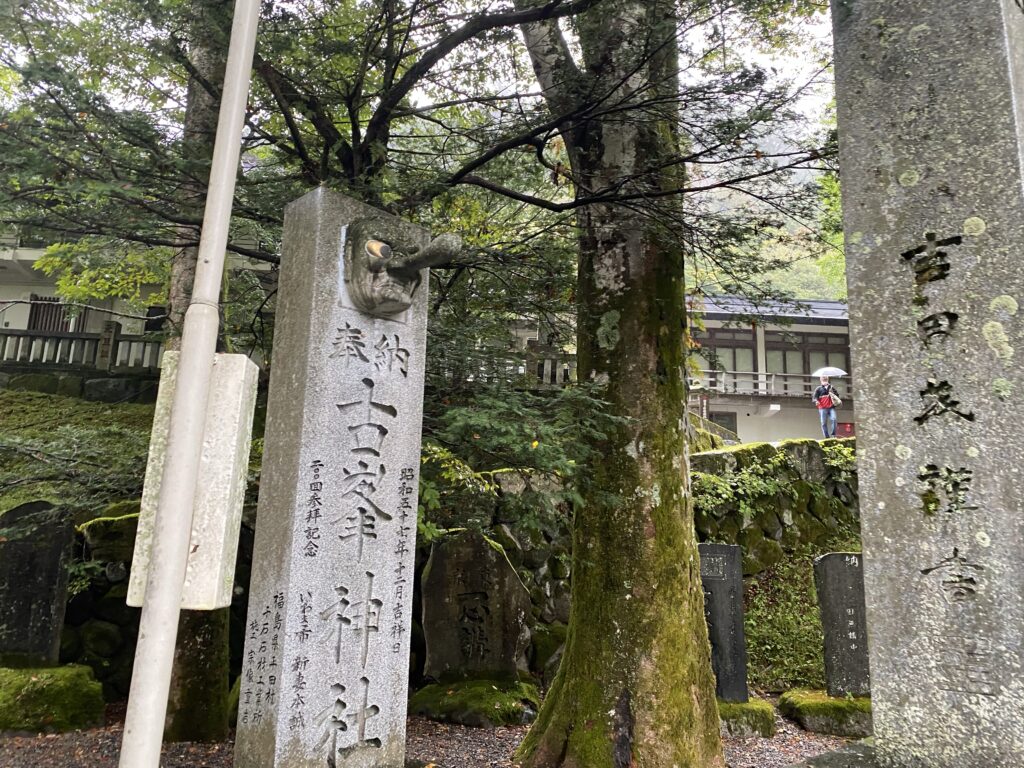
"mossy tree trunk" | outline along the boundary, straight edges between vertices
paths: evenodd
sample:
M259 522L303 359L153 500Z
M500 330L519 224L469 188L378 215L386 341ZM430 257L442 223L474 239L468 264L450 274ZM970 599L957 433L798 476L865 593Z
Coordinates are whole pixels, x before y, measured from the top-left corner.
M556 680L520 752L523 768L717 768L723 764L685 456L684 297L682 245L658 221L680 217L679 206L659 197L657 215L644 205L591 204L579 210L580 260L578 283L578 369L581 376L606 385L606 397L625 423L596 448L600 459L588 468L582 490L585 502L575 514L571 616L566 648ZM587 104L586 117L565 125L563 132L579 197L609 188L658 195L682 185L678 167L676 22L671 1L609 0L577 19L584 67L577 67L556 24L536 24L524 30L535 70L553 114L570 114Z
M170 741L223 741L229 733L228 696L229 692L229 608L212 611L182 611L179 623L164 739ZM194 0L188 56L190 73L183 127L184 156L189 160L182 177L182 201L188 218L201 221L204 210L225 69L233 0ZM179 250L172 265L168 301L169 349L178 349L180 332L194 282L199 247L189 246ZM182 224L179 233L183 240L197 242L202 228L197 224Z

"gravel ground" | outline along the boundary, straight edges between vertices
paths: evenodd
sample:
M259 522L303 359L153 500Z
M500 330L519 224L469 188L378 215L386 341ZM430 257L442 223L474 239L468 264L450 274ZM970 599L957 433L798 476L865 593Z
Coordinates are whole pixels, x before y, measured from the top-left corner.
M408 723L408 757L426 764L435 763L437 768L512 768L511 754L527 731L526 727L512 727L489 730L442 724L414 717ZM0 738L0 768L116 768L123 726L116 721L118 713L113 713L110 719L116 720L105 728L67 734ZM779 719L779 732L774 739L726 739L725 748L728 768L784 768L798 761L842 746L847 740L806 733L794 725ZM165 745L161 768L232 768L232 743L200 744L181 743Z

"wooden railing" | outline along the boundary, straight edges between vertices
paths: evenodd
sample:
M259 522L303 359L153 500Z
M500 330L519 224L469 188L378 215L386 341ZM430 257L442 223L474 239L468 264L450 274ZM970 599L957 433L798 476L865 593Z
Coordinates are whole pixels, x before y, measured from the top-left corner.
M138 373L154 373L159 369L162 353L163 342L144 336L125 336L110 334L0 329L0 369L4 364L43 368L93 369L97 370Z
M488 351L476 350L472 357L447 364L441 363L443 386L457 388L471 384L492 384L503 382L530 390L562 388L576 381L576 356L562 352L556 348L543 348L531 345L524 351L494 350Z
M702 370L699 378L691 381L691 393L695 394L701 390L723 394L776 397L804 397L809 399L821 382L807 374L789 374L742 371ZM852 398L853 384L850 377L833 378L832 383L841 398Z

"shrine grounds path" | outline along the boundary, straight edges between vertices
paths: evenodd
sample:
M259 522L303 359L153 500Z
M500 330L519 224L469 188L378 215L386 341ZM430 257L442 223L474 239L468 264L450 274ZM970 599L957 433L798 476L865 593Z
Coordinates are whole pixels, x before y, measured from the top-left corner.
M527 731L527 727L507 727L488 730L443 724L412 716L408 722L408 765L420 767L433 763L436 768L512 768L511 755ZM114 706L108 712L108 724L106 728L56 735L22 736L0 736L0 768L116 768L122 733L123 710ZM728 768L784 768L802 759L835 749L844 744L847 740L807 733L794 724L779 719L779 733L772 739L725 739L725 748ZM226 742L211 744L184 743L165 745L161 768L233 768L233 744Z

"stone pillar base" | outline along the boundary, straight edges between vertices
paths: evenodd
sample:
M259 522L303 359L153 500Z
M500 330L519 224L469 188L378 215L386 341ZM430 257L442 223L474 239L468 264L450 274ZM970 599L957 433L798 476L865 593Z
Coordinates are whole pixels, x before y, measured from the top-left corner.
M878 768L874 758L875 752L873 744L864 742L858 742L838 751L827 753L789 767L792 768Z

